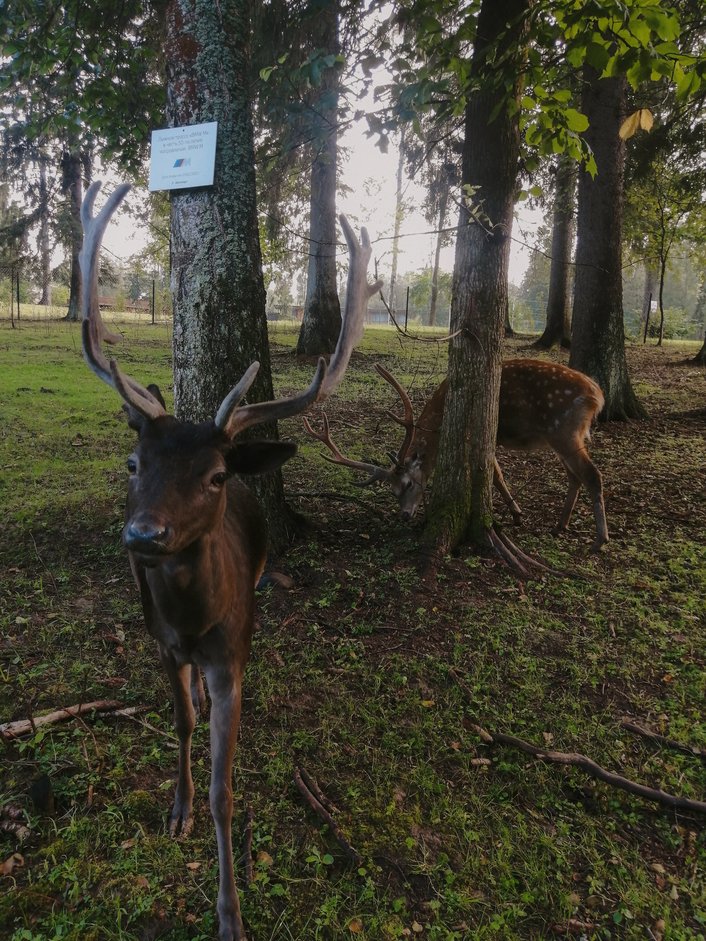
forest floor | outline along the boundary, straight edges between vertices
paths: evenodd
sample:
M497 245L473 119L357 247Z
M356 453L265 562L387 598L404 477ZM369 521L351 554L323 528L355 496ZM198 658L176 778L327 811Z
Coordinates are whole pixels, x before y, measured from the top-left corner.
M651 742L621 725L628 719L687 747L706 750L706 372L685 362L698 345L628 346L631 379L650 416L642 421L597 426L590 451L603 476L611 541L599 555L589 553L595 525L584 493L568 535L551 536L566 488L562 467L552 453L500 454L506 480L524 511L524 525L515 527L499 501L496 518L516 543L573 576L517 581L498 559L464 553L441 560L432 578L420 575L421 519L404 524L387 490L355 487L352 473L329 463L295 420L282 424L282 434L300 441L300 451L283 471L291 504L310 521L306 531L276 567L293 578L293 589L270 588L259 595L259 622L246 681L234 786L236 845L251 808L254 876L249 886L239 865L242 906L250 941L419 938L431 941L576 938L678 941L706 938L706 816L663 807L478 735L477 728L514 735L543 748L584 754L612 772L673 794L706 801L706 763L702 757ZM120 538L126 458L133 442L116 395L88 372L81 358L79 329L66 324L23 324L16 330L0 326L0 497L4 511L0 552L0 723L101 699L144 708L131 716L87 714L0 744L0 936L11 941L209 941L215 937L216 854L208 803L209 738L202 722L194 738L197 825L188 841L171 841L166 830L177 760L168 687L143 621ZM338 394L326 405L336 442L352 456L379 459L398 447L400 431L384 414L398 403L372 366L384 361L420 403L444 373L445 345L399 341L389 329L369 329ZM170 348L167 328L127 326L119 363L142 381L169 387ZM341 833L360 858L354 863L294 787L294 768L305 768L335 804ZM278 393L308 384L312 366L293 361L294 328L272 326L273 363ZM507 343L507 355L531 355L519 340Z

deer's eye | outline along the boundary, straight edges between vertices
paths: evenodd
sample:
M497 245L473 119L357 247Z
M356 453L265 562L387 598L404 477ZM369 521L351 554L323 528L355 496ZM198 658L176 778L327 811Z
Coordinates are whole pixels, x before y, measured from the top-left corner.
M213 475L210 482L212 487L219 489L224 485L227 479L227 475L226 472L218 472Z
M137 471L138 466L135 458L131 457L127 459L126 464L127 469L130 475L134 475Z

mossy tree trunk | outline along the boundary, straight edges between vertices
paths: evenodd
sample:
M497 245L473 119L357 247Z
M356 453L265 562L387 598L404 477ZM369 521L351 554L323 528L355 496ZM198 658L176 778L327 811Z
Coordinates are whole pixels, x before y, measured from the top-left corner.
M315 129L314 152L311 169L309 256L306 293L303 318L296 349L297 355L314 356L331 353L335 348L341 328L341 312L337 288L336 265L336 240L337 131L339 72L337 67L323 69L320 91L316 101L312 103ZM339 50L338 37L338 0L328 0L318 10L311 22L319 35L311 40L317 48L337 54Z
M582 97L582 110L591 123L585 137L596 159L597 173L594 179L584 170L579 175L576 266L570 365L596 379L604 392L606 404L601 416L603 420L624 420L643 416L644 412L632 389L626 362L622 293L622 221L625 145L618 133L624 116L625 106L625 80L624 76L600 78L596 70L587 65L584 69L584 89Z
M68 193L69 198L70 252L71 256L70 273L70 284L68 309L65 320L77 322L80 316L82 284L79 263L79 255L82 245L83 232L80 213L83 196L82 189L82 164L80 152L77 144L64 152L62 159L62 189Z
M247 400L259 401L273 398L256 202L253 135L248 88L249 5L246 0L169 0L166 11L167 117L169 127L218 121L218 134L214 186L206 188L171 192L171 282L174 310L173 340L175 414L182 420L201 421L213 417L223 399L255 359L262 365ZM285 504L281 476L277 473L256 480L255 487L267 514L273 548L281 549L290 538L291 516ZM255 430L258 437L277 437L276 426L260 425Z
M531 0L484 0L480 9L471 70L479 89L471 92L466 108L463 152L462 183L473 187L471 200L482 221L477 221L465 203L460 211L453 281L450 332L462 331L451 343L449 353L449 390L444 411L438 455L427 522L428 543L444 552L467 540L485 546L492 523L492 485L500 383L502 343L508 296L508 270L513 204L519 156L518 107L504 108L491 121L501 90L494 80L493 63L514 54L514 86L508 91L509 105L516 105L520 96L525 31Z
M552 224L551 261L546 314L546 327L534 346L543 349L549 349L558 344L568 348L570 344L570 328L571 254L573 241L575 212L574 207L577 174L575 162L570 157L562 157L558 162L556 170L554 202Z

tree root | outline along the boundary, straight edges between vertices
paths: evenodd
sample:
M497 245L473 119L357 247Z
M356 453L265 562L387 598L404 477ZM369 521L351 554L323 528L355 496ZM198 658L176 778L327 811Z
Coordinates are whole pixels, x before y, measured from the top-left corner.
M300 768L294 768L294 781L305 801L318 817L326 823L335 839L347 857L357 865L362 864L362 857L345 838L340 828L324 804L333 807L315 782ZM305 781L305 777L312 784L316 795Z
M629 720L625 719L621 723L621 727L633 733L641 736L658 744L678 751L685 754L699 758L703 761L706 761L706 750L693 746L686 745L666 737L660 734L647 729Z
M538 573L567 577L569 573L553 568L546 563L527 554L514 543L502 532L490 527L487 532L490 545L496 553L505 563L515 575L524 580L538 576Z
M677 810L706 814L706 802L671 794L662 790L645 786L603 768L587 756L577 753L567 753L543 749L521 739L503 733L489 732L479 726L473 725L474 729L488 744L492 743L510 746L547 762L577 767L593 778L604 782L623 791Z

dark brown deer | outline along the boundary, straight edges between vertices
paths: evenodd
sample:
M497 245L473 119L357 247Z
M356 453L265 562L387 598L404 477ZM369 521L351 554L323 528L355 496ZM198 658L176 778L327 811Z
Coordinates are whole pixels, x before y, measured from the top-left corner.
M330 394L343 377L352 348L362 332L367 301L380 285L367 285L367 266L372 249L364 228L359 243L345 218L340 218L350 253L346 308L339 342L328 369L322 358L309 388L291 397L263 403L241 405L259 368L254 362L221 405L213 421L193 425L168 416L157 386L143 387L106 358L101 344L119 339L106 331L98 307L98 257L102 237L110 218L130 187L118 186L96 217L92 210L100 182L88 189L82 209L84 243L80 259L84 286L83 317L83 349L89 367L123 397L131 426L138 430L138 444L127 462L129 482L123 539L140 593L147 630L157 641L160 657L174 693L175 723L179 741L179 766L175 798L168 825L172 836L191 831L194 789L190 767L190 745L195 722L195 708L203 699L200 668L205 674L212 703L210 722L212 760L210 802L217 838L219 866L218 912L220 941L242 941L245 937L234 876L231 833L232 809L232 767L240 716L243 675L249 653L254 620L254 589L265 563L267 528L255 497L233 474L257 474L275 469L295 454L295 444L277 441L237 441L239 433L252 426L298 414Z
M569 487L556 531L566 531L582 484L592 500L597 535L592 548L597 551L608 539L601 474L591 460L586 447L592 423L604 405L603 392L594 381L582 373L559 364L534 359L512 359L502 364L497 443L510 449L525 450L548 447L558 455L568 475ZM427 402L416 422L410 397L402 386L388 371L378 364L376 370L398 392L405 411L402 417L387 413L406 430L404 440L390 467L352 460L344 456L332 441L326 416L322 432L315 432L304 418L308 434L323 442L333 454L328 460L371 475L361 485L381 482L389 484L399 504L402 519L410 520L422 502L426 485L434 470L448 382L443 380ZM517 521L521 512L505 483L497 459L494 465L494 482Z

